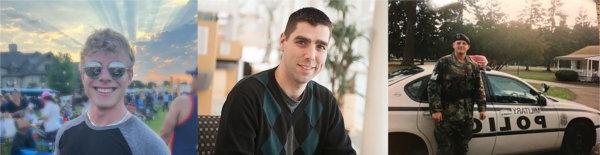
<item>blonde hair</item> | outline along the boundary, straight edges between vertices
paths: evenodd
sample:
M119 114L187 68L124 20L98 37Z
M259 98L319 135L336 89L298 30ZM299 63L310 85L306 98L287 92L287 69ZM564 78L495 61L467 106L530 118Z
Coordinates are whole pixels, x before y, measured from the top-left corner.
M132 48L126 38L121 34L112 30L107 28L105 29L97 30L88 37L86 41L83 49L81 52L80 58L81 62L80 65L85 61L85 56L97 52L109 52L114 53L123 52L128 55L131 61L131 68L135 61L135 57Z

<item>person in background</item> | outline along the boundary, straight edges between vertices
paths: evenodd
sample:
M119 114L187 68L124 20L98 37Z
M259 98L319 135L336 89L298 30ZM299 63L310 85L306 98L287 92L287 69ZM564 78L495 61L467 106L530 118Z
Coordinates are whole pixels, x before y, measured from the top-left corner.
M60 122L63 120L61 116L60 107L56 104L55 100L52 96L48 91L44 91L41 95L40 98L43 104L43 107L41 111L40 110L41 115L41 119L43 122L43 126L46 137L47 140L52 141L54 140L58 130L60 127L62 123Z
M173 155L180 155L195 154L197 153L198 137L198 123L197 92L202 91L202 86L207 80L198 76L198 70L197 69L186 72L192 76L192 89L189 95L182 95L174 99L174 100L166 115L165 121L161 133L163 140L169 144Z

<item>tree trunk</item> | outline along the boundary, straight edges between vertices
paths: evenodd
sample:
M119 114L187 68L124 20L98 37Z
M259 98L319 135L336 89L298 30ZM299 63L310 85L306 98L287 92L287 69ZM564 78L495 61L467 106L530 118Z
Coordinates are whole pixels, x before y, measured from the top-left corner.
M414 65L414 59L413 61L415 50L415 37L416 9L416 1L404 1L404 6L407 11L407 21L404 26L406 27L406 36L404 49L403 54L403 60L401 65L404 66L410 66Z

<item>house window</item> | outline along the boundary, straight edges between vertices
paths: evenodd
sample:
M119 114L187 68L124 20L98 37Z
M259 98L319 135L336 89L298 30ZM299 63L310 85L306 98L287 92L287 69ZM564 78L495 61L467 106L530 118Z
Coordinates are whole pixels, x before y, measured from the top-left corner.
M581 61L576 61L576 69L581 69Z
M559 68L570 68L570 62L568 61L559 60L558 64L559 62Z

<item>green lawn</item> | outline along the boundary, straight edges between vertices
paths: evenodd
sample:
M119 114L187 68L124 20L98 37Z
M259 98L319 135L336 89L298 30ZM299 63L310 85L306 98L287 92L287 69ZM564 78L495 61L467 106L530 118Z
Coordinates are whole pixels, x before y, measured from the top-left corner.
M576 96L576 94L570 90L565 88L559 87L550 86L550 88L548 92L548 96L550 96L564 99L569 100L574 100ZM528 83L530 84L537 89L540 90L541 86L541 84L533 83Z
M554 82L558 82L555 78L554 71L548 72L544 70L534 70L532 69L528 71L525 71L524 68L522 68L518 70L514 69L506 69L501 71L515 76L516 76L520 78L537 80Z
M156 115L154 120L144 122L149 126L149 127L159 135L160 135L160 130L161 130L164 123L165 115L166 115L166 111L164 112L161 111L163 110L158 110L157 114Z

